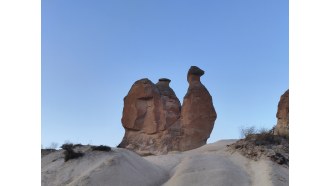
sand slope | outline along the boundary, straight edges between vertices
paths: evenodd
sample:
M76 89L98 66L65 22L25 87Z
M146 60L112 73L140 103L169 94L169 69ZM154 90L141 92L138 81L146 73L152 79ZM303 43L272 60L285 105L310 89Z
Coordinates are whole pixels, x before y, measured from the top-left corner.
M112 152L102 152L92 151L86 147L79 149L86 154L81 158L64 162L62 151L47 155L42 160L42 185L46 186L73 185L97 185L101 186L110 185L119 186L134 185L138 186L159 185L167 180L167 172L161 168L145 160L133 152L123 149L116 149Z
M238 153L228 150L227 145L236 141L234 140L222 140L190 151L182 152L173 152L167 155L142 157L125 149L118 149L114 148L112 152L99 152L91 151L89 146L80 147L79 150L84 152L85 156L75 160L71 160L64 162L62 151L58 151L42 157L42 186L55 185L102 185L127 186L132 185L155 186L159 185L170 186L194 185L223 186L273 186L289 185L288 175L289 173L288 167L281 166L266 159L262 159L258 161L248 159Z

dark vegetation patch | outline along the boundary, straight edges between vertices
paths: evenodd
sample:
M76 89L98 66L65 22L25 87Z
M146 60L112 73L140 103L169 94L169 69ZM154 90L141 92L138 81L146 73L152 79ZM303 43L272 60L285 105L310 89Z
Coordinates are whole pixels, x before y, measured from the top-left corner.
M244 156L254 160L258 160L263 156L267 157L271 160L281 165L289 165L289 135L284 136L274 135L274 128L270 130L263 129L257 130L253 127L249 127L241 130L241 132L243 139L239 140L233 144L227 146L235 151L239 151Z
M61 147L64 151L64 160L65 162L71 159L76 159L83 156L84 154L80 152L76 152L74 151L74 147L78 147L71 143L66 143L61 146ZM77 144L78 146L82 146L81 144Z
M78 147L84 146L83 145L79 143L80 144L75 144L74 143L73 148Z
M107 152L111 151L111 147L102 145L98 146L93 146L91 147L93 151L103 151Z

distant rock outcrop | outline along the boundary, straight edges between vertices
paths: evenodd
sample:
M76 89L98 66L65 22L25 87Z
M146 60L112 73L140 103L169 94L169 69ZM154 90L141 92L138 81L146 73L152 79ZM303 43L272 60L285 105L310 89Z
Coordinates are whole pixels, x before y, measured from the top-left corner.
M280 100L278 104L278 108L276 116L277 118L277 123L274 131L276 135L288 135L289 133L289 90L287 90L280 98Z
M182 109L179 100L169 85L171 80L162 77L156 85L147 79L142 79L135 82L131 88L128 94L124 99L124 105L122 123L125 130L124 138L118 147L126 148L134 151L140 154L165 154L170 151L183 151L193 149L204 145L212 132L213 127L216 117L216 113L213 105L211 96L205 87L200 81L200 76L204 75L204 71L192 65L187 76L189 84L188 92L184 98Z

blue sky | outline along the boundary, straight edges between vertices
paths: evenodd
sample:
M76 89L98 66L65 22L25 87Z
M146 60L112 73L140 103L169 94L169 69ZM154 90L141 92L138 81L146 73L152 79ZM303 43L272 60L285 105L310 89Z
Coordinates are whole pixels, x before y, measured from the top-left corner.
M205 73L201 80L212 96L214 105L218 115L209 143L222 139L239 138L239 130L241 126L271 127L276 124L276 112L279 98L289 86L288 0L264 0L200 1L149 1L71 0L42 0L42 60L42 111L41 134L43 147L55 142L61 144L68 140L75 143L104 144L114 146L119 144L124 134L124 130L121 124L123 101L131 86L137 79L148 78L155 83L163 76L172 80L171 85L181 102L188 88L186 77L189 67L193 65L200 67Z

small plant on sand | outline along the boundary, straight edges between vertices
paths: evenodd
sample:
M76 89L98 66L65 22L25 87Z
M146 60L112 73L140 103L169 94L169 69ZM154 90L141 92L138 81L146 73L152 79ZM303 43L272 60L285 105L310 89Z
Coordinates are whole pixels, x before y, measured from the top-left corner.
M111 148L108 146L101 145L99 146L93 146L91 147L93 151L103 151L107 152L111 151Z
M241 136L246 140L252 141L257 145L277 144L279 144L281 143L281 137L274 135L274 128L270 129L272 130L265 129L267 128L262 128L258 130L257 131L253 125L252 127L242 128L241 131Z
M75 144L74 143L73 148L78 147L84 146L83 145L79 143L80 144Z
M241 128L240 130L241 134L241 138L249 139L250 138L254 135L256 134L256 130L254 126L250 126L252 127Z
M289 144L288 137L276 135L274 133L274 126L271 130L263 128L257 130L254 126L251 127L241 128L240 131L242 139L239 140L228 146L239 151L243 155L251 159L258 160L262 156L268 157L273 161L279 164L283 164L288 165L289 161Z
M75 159L83 156L84 154L80 152L76 152L72 149L75 147L74 144L70 143L66 143L62 145L61 148L65 150L64 153L64 160L65 162L71 159Z

